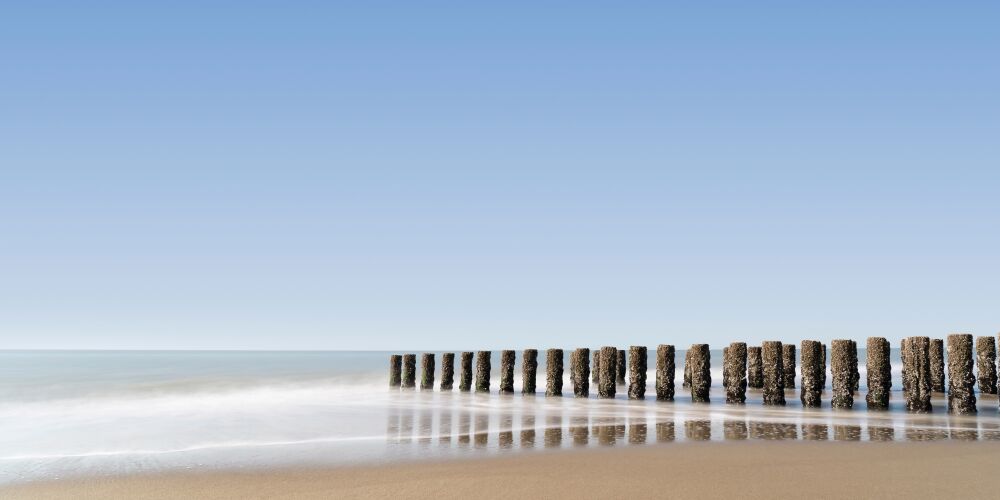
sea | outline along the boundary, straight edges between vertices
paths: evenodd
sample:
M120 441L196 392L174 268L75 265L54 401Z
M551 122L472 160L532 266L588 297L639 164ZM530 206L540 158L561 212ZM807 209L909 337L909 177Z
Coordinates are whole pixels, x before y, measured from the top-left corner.
M931 414L909 414L900 393L900 362L898 349L892 351L893 393L889 411L868 411L865 404L864 348L859 350L861 386L852 410L830 409L829 375L822 409L806 409L800 404L797 389L786 389L786 407L763 406L759 390L749 389L746 405L727 405L722 387L721 350L712 351L711 402L694 404L681 386L684 351L677 351L676 398L672 403L655 401L655 370L647 372L646 400L628 400L626 387L620 385L616 399L598 399L592 385L590 398L574 398L568 371L564 374L563 397L546 397L544 352L539 355L538 395L521 395L520 358L515 369L515 394L499 395L499 351L493 351L491 393L477 394L455 391L390 389L387 376L391 352L189 351L0 351L0 484L101 475L187 471L268 469L278 467L329 467L454 458L471 458L603 446L662 446L693 441L719 445L766 440L813 440L869 442L956 440L1000 441L1000 420L996 395L977 394L979 413L971 416L948 415L945 394L935 394Z

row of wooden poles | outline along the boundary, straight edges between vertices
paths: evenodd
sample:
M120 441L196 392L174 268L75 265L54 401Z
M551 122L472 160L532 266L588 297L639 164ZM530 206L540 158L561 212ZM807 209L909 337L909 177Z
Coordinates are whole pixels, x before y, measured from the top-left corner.
M744 404L748 387L762 389L763 405L785 406L785 389L795 389L796 345L767 340L759 347L736 341L723 349L723 383L727 403ZM901 340L902 386L907 409L914 412L931 412L931 393L945 391L944 340L925 337L909 337ZM591 350L587 348L574 349L570 355L571 380L575 397L589 397L591 381L595 382L598 398L615 398L617 385L625 385L626 352L610 345L595 351L591 365ZM976 413L975 378L973 374L973 336L966 333L947 336L948 411L961 414ZM831 342L830 371L832 378L831 405L835 408L851 408L859 388L858 349L855 340L839 339ZM827 345L815 340L803 340L800 345L800 399L804 407L820 407L827 375ZM891 385L890 343L884 337L868 337L867 342L867 408L888 409ZM689 389L692 402L708 402L711 384L709 344L693 344L686 354L683 387ZM675 393L675 346L659 345L656 351L656 400L673 401ZM993 337L979 337L976 343L980 389L982 393L997 394L996 344ZM647 346L631 346L628 351L629 380L628 399L644 399L646 390ZM408 389L416 386L416 354L390 355L390 387ZM546 396L562 396L564 351L549 348L546 352ZM522 394L535 394L538 349L527 349L522 352ZM475 391L489 393L492 351L478 351L475 355ZM515 350L502 350L500 358L500 393L514 393ZM460 357L459 391L472 391L474 352L461 352ZM442 353L440 390L453 390L455 353ZM435 354L423 353L420 389L433 389L435 376Z

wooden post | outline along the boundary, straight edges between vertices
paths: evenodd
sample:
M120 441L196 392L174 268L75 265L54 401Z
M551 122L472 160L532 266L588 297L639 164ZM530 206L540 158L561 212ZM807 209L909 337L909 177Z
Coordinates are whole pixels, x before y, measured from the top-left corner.
M710 367L710 352L708 344L693 344L689 350L690 354L691 374L691 392L692 402L710 402L710 397L711 378Z
M500 364L501 368L499 392L502 394L507 393L513 393L513 378L515 363L515 351L511 350L502 350L501 355Z
M591 381L595 386L599 384L600 364L600 348L594 350L592 354L593 358L592 363L592 372L591 370L592 377Z
M820 359L822 355L822 347L820 342L811 340L803 340L801 343L801 356L800 397L803 407L820 407L822 390L821 381L821 373L822 365Z
M673 345L668 345L660 344L657 349L656 380L657 401L673 401L674 397L675 359L675 349Z
M747 365L747 345L743 342L733 342L727 347L725 358L724 382L726 393L726 402L732 404L744 404L746 399L747 377L746 379Z
M908 338L903 338L900 342L900 355L902 364L901 371L901 386L904 399L908 398L909 386L908 368L909 364L908 357Z
M747 377L748 383L748 387L758 389L763 387L762 347L757 346L748 346L748 372Z
M960 414L969 414L977 412L974 390L975 378L973 374L972 345L972 335L966 334L952 334L947 337L948 361L948 402L949 412Z
M421 365L422 371L420 389L423 390L432 390L433 388L435 372L435 355L432 353L423 353L421 359Z
M783 347L781 341L763 341L762 346L763 382L763 403L766 405L784 406L786 404L784 393Z
M598 385L598 398L614 398L616 391L616 368L617 350L615 347L605 346L600 349L599 355L600 357L599 367L600 371Z
M389 384L390 388L400 388L401 382L402 356L398 355L390 355L390 369Z
M832 350L831 369L833 381L832 382L833 386L832 407L848 409L853 407L853 396L852 385L853 375L851 371L851 356L850 352L853 345L851 340L843 339L838 339L832 341Z
M629 353L630 381L628 391L629 399L635 399L640 400L645 398L646 384L647 358L647 348L644 346L630 346Z
M626 354L624 350L618 350L616 361L617 374L616 381L617 385L625 385L626 367Z
M475 377L476 392L487 393L490 391L491 351L478 351L476 358L476 379Z
M996 365L997 351L996 344L992 336L981 336L976 338L976 349L978 381L980 393L985 394L997 394L997 370Z
M537 360L538 351L535 349L524 349L522 356L522 394L531 395L536 394Z
M546 396L562 396L563 372L563 349L547 349L547 381Z
M821 390L825 391L827 379L827 362L828 358L827 351L827 346L824 342L821 346L822 353L821 358Z
M850 352L851 354L851 386L852 394L858 392L859 388L860 377L857 347L857 341L851 340L852 344Z
M868 392L866 399L868 409L888 409L891 386L891 366L888 340L883 337L869 337L866 344L867 382Z
M442 356L441 379L440 389L443 391L450 391L453 389L454 377L454 363L455 353L443 353Z
M795 389L796 357L796 348L795 344L784 343L782 346L782 361L784 373L784 385L785 389Z
M410 388L414 388L416 384L416 358L415 354L405 354L403 357L402 374L401 387L405 389Z
M691 370L690 353L690 349L685 352L685 362L684 366L682 388L690 388L691 384Z
M589 373L590 348L578 348L573 353L571 364L571 368L573 376L574 392L575 397L585 398L589 397L590 371Z
M908 391L906 397L907 409L912 412L931 412L931 389L930 378L929 337L909 337L906 342L907 348L906 366Z
M460 356L460 375L459 390L463 392L468 392L471 390L472 382L472 368L474 353L472 352L462 352Z
M941 393L945 392L944 344L943 339L932 339L929 350L930 362L931 383L932 391Z

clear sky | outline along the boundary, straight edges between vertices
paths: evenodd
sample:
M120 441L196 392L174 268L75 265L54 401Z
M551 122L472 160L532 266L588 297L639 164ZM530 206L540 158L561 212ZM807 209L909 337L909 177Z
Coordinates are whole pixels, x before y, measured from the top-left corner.
M0 348L468 349L783 340L945 335L957 331L992 336L1000 325L1000 2L494 2L178 2L19 2L0 9Z

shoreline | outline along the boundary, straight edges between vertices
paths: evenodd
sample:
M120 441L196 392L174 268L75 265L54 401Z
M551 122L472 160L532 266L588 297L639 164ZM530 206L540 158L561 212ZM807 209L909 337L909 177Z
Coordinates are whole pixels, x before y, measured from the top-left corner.
M990 479L1000 458L1000 447L991 442L897 442L887 443L847 442L760 441L733 443L682 443L631 448L564 450L525 455L325 468L298 468L259 470L149 473L22 483L0 487L0 496L13 499L112 498L152 499L175 498L435 498L507 498L526 496L541 498L582 498L605 497L653 498L666 496L714 498L767 498L796 496L817 498L896 497L942 497L991 498L997 493Z

